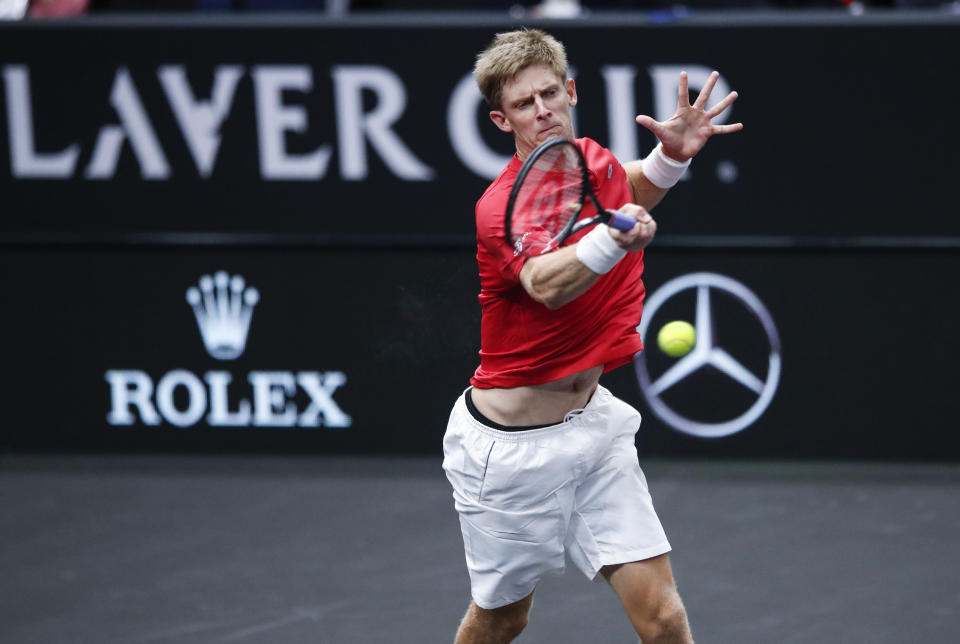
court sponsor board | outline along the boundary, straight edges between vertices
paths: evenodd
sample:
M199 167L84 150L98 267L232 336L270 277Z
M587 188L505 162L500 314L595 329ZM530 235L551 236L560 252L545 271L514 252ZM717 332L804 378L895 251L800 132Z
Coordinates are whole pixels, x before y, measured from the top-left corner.
M474 255L467 250L177 250L161 249L59 250L15 249L0 254L1 274L15 276L0 293L5 325L0 344L6 366L0 379L6 405L0 443L4 449L350 452L439 454L448 411L478 363L479 313ZM697 252L653 247L646 253L648 300L644 364L657 391L643 393L638 361L605 375L602 382L641 411L645 420L637 440L642 454L675 456L957 460L960 455L952 430L960 405L952 390L960 342L955 332L960 312L950 289L931 277L960 271L960 258L945 252ZM660 353L651 337L671 319L693 322L710 353L666 387L662 378L685 360ZM690 431L671 414L696 427L736 427L734 431Z
M264 24L184 20L126 25L123 21L0 26L0 191L5 196L0 242L226 243L395 244L470 243L473 202L512 155L512 141L492 125L469 73L472 60L496 33L517 24L486 22L346 21L332 23L274 20ZM637 112L665 119L674 111L678 71L687 69L695 92L712 68L721 72L714 99L735 88L742 97L715 122L745 122L744 132L712 142L695 161L686 180L661 208L663 241L747 236L786 246L805 238L901 243L904 236L924 240L960 237L960 221L943 216L943 204L952 202L950 148L942 143L955 90L950 83L958 25L953 22L870 25L853 21L715 26L675 24L665 28L638 22L582 21L546 25L567 44L581 100L576 110L577 130L611 148L622 161L646 154L655 139L632 121Z
M759 297L741 282L717 273L701 272L678 276L657 288L645 301L645 314L637 328L648 350L638 354L634 361L638 382L646 404L660 420L673 429L694 436L706 438L724 437L747 429L766 412L778 388L782 366L781 342L774 319ZM667 401L668 392L675 387L680 387L703 371L712 371L715 377L730 381L755 394L755 399L741 411L728 414L726 418L709 421L697 420ZM724 345L726 340L717 328L725 309L732 306L742 310L738 327L741 335L746 324L754 331L752 338L734 344L747 345L755 352L757 347L767 348L767 361L749 367ZM694 329L694 347L684 355L674 356L658 350L653 330L678 321L661 312L671 310ZM685 297L693 305L681 310L675 302ZM680 408L695 408L701 406L698 401L695 405L681 404ZM662 367L653 366L659 360Z
M165 373L155 384L150 374L140 369L108 369L104 375L110 389L110 410L107 416L107 423L114 426L146 425L155 426L164 423L180 427L190 427L204 422L208 427L349 427L352 419L340 409L333 397L335 391L348 381L342 371L297 371L259 370L251 371L231 388L235 375L230 369L207 370L202 377L186 369L174 369ZM222 361L234 361L241 357L245 349L254 308L259 301L259 290L246 284L242 276L220 271L200 277L198 286L190 286L186 291L186 300L192 308L204 346L210 357ZM296 398L305 398L310 402L300 411ZM241 388L238 400L231 404L231 389L234 393Z

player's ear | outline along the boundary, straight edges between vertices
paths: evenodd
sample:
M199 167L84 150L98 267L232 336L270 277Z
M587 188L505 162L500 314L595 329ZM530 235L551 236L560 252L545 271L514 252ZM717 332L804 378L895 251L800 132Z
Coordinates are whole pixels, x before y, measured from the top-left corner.
M576 90L575 81L571 78L566 81L565 88L569 98L569 102L570 106L576 106L578 98Z
M498 110L494 110L489 113L490 118L499 129L505 132L513 132L512 127L509 122L505 113Z

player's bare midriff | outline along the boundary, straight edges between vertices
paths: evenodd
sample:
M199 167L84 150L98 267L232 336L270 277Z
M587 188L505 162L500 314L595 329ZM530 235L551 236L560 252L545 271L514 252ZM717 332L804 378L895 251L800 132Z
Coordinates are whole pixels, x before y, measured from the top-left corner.
M604 367L600 365L565 377L561 379L537 385L506 388L473 389L471 395L474 403L480 413L494 422L508 426L524 426L560 423L569 411L585 407L596 389Z

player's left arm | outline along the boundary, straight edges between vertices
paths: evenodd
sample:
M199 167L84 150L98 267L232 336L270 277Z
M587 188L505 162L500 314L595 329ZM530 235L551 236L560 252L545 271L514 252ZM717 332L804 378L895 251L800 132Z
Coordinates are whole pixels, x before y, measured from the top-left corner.
M703 147L711 136L742 131L743 123L716 125L710 122L737 99L738 93L733 91L709 109L705 108L719 75L717 71L713 71L692 106L689 101L687 72L681 72L678 87L678 104L675 114L667 121L659 122L647 115L638 115L635 120L640 125L651 131L662 144L662 152L668 158L661 162L679 167L694 157ZM637 160L623 164L634 202L650 210L661 201L670 188L659 186L646 175L643 166L651 161Z

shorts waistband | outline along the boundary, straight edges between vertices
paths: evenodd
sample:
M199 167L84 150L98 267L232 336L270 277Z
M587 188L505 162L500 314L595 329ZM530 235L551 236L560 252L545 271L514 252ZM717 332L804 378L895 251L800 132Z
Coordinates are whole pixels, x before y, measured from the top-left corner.
M509 432L526 431L545 428L555 425L557 423L549 423L527 426L504 426L493 421L482 414L476 407L472 400L472 395L473 387L469 387L463 394L463 398L466 406L472 417L481 424L493 429Z
M457 401L457 405L461 407L461 412L466 415L472 425L482 433L499 440L512 441L522 441L540 438L565 431L571 427L571 419L568 418L556 424L532 429L518 430L502 430L487 426L475 418L467 408L465 397L467 393L471 388L467 388ZM598 384L597 389L591 397L586 406L580 412L590 412L596 405L598 398L604 396L610 392Z

